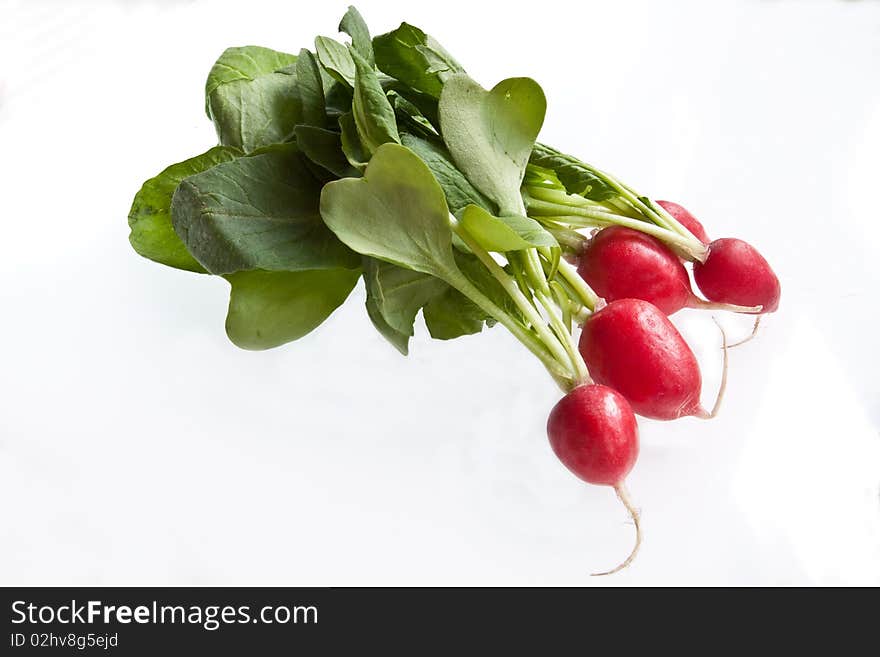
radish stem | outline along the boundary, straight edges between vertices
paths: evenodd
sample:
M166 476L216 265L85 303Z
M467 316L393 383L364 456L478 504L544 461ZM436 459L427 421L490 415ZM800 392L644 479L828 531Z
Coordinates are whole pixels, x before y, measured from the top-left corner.
M566 328L562 320L558 315L557 310L552 301L545 293L536 290L536 297L544 308L549 318L551 326L568 354L574 370L576 377L572 387L591 382L586 366L570 333Z
M532 325L544 347L552 354L557 366L562 367L568 378L577 375L565 364L569 363L568 353L547 325L544 319L522 292L517 284L491 256L486 250L482 248L462 226L451 216L451 226L455 232L488 269L491 274L501 285L526 318ZM491 303L476 287L470 284L477 293ZM501 312L509 320L511 319L502 310Z
M578 273L575 267L562 258L559 264L558 270L564 281L577 295L577 300L590 311L595 310L602 300Z
M575 195L570 195L560 191L541 188L527 188L524 192L524 197L530 216L537 218L544 216L553 217L555 222L583 227L600 225L604 226L615 224L632 228L656 237L678 251L689 260L704 262L708 254L707 246L694 237L678 222L658 206L658 210L653 210L633 197L638 204L636 208L642 212L642 218L635 218L617 213L606 205ZM663 212L670 220L655 221L651 213L659 216L657 212ZM582 217L593 221L587 222L572 217ZM674 221L675 226L667 225ZM633 203L632 199L627 198L628 202ZM617 203L614 208L620 208Z

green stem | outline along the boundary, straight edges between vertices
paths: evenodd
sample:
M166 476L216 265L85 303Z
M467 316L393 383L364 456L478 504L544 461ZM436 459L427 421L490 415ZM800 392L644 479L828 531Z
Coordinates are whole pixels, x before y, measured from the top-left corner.
M563 190L526 186L522 191L524 198L524 203L528 206L534 200L538 200L550 202L556 204L577 207L594 207L606 211L613 211L613 207L609 207L611 203L605 203L592 200L579 195L569 194Z
M530 216L544 216L560 218L575 215L604 222L602 225L616 224L632 228L656 237L673 248L687 259L704 262L708 254L707 247L659 206L652 201L646 204L636 196L634 192L617 181L610 179L616 186L623 199L639 212L640 218L633 218L631 210L624 209L625 214L619 214L613 210L619 210L622 204L619 199L613 199L606 204L590 200L577 195L571 195L561 191L529 187L524 189L524 199L527 204Z
M486 250L482 248L462 226L452 217L451 224L454 231L489 270L533 327L544 347L554 358L557 366L564 368L565 376L570 380L574 373L564 364L568 364L568 354L563 346L552 332L548 328L544 319L536 309L523 294L516 283L491 256ZM470 284L484 299L486 297ZM468 296L465 291L460 290ZM472 299L479 304L476 299Z
M554 222L548 221L541 221L545 228L554 236L561 246L575 253L580 253L588 239L575 230Z
M638 220L641 216L636 212L634 208L622 199L616 198L609 199L607 203L609 207L621 214Z
M590 381L589 374L585 363L569 330L567 330L562 320L557 313L557 309L551 299L544 293L536 290L536 297L544 308L549 318L550 324L568 354L571 363L575 371L575 379L572 388Z
M523 264L526 275L533 288L536 292L540 292L546 294L550 293L549 285L543 271L537 251L534 249L528 249L523 252Z
M660 205L653 200L649 199L651 206L657 214L664 218L667 224L678 233L688 238L691 238L698 241L696 236Z
M648 222L602 211L572 206L554 207L549 203L542 201L534 201L529 208L529 216L539 221L548 220L566 225L570 228L602 227L618 225L634 229L657 238L687 260L704 262L709 249L698 241L686 238L671 231Z
M515 281L523 294L530 303L534 305L531 295L531 291L525 276L522 266L517 266L517 264L514 260L516 256L512 251L511 253L507 254L508 263L510 264L510 268Z
M583 326L583 325L589 317L590 315L589 311L583 306L580 311L573 313L573 321L579 326Z
M571 312L577 312L583 308L589 314L599 305L604 302L578 273L576 268L564 258L560 258L555 271L559 274L550 282L551 288L555 285L559 286L572 305ZM547 273L549 265L543 268Z
M461 280L456 280L456 289L467 297L506 328L541 361L559 387L564 391L568 391L571 387L572 372L561 364L556 356L550 353L545 344L498 306L465 277L461 275Z
M584 280L573 266L564 259L561 258L558 270L564 280L573 290L577 296L577 300L591 312L595 310L601 299Z
M563 276L559 276L551 282L551 290L564 296L567 313L573 317L581 313L591 314L591 310L583 304L580 296ZM562 302L560 299L558 304L562 307Z
M618 190L620 194L624 198L638 210L658 225L669 229L688 240L699 242L695 236L677 220L664 209L648 197L644 197L647 202L643 201L635 190L609 174L591 167L595 173L603 177ZM705 261L706 252L701 260Z
M566 332L570 334L572 329L572 307L580 304L573 304L564 286L557 280L550 281L551 290L556 302L559 307L562 314L562 321L565 327Z
M627 186L609 174L591 167L594 173L605 179L620 195L624 199L645 217L660 226L666 228L672 228L665 219L656 212L647 204L643 200L633 189Z

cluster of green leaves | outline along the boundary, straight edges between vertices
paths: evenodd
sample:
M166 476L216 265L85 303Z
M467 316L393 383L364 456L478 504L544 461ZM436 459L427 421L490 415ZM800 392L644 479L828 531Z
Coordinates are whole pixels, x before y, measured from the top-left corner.
M485 263L485 254L541 249L558 259L558 243L546 229L526 215L519 189L547 108L543 93L535 82L524 78L506 79L487 92L432 38L408 23L373 40L359 12L350 7L339 27L351 43L321 36L296 55L254 46L230 48L214 63L205 86L206 111L215 126L220 146L169 167L145 183L135 198L129 216L131 244L139 254L171 267L222 276L232 285L226 330L233 343L248 349L270 348L298 338L315 328L345 301L360 276L365 281L368 314L377 329L405 355L420 310L432 337L445 340L475 333L499 321L524 335L534 332L523 313ZM468 233L470 247L456 233L456 227ZM533 351L547 350L534 340Z

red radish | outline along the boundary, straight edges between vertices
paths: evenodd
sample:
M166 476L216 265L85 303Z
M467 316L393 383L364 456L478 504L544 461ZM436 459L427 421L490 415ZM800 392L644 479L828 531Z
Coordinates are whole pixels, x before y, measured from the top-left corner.
M705 418L712 416L700 404L702 378L697 361L692 351L674 326L658 308L649 302L637 299L614 300L585 321L579 343L579 349L594 380L598 383L612 387L625 397L637 414L654 419L669 420L691 415Z
M709 244L710 240L703 225L684 207L676 203L662 200L658 200L657 204L664 208L667 212L681 224L699 240L705 244Z
M687 305L692 294L688 274L678 256L654 237L626 227L612 226L601 230L593 236L580 256L578 263L578 272L597 294L608 301L626 298L638 298L652 303L667 315L674 313Z
M629 298L642 299L653 304L666 314L670 315L685 307L726 309L741 312L752 312L757 309L711 303L698 299L692 292L688 273L678 256L658 239L636 230L620 226L610 226L597 232L587 244L579 257L578 272L599 296L608 301Z
M587 384L573 389L554 406L548 419L547 430L552 449L563 464L579 478L591 484L612 486L632 517L636 528L636 544L627 559L615 568L599 575L611 574L628 566L636 556L641 540L639 515L629 499L624 482L635 463L639 449L637 422L629 403L620 393L603 385Z
M713 241L709 246L709 255L704 263L694 263L694 278L699 288L709 300L716 302L755 306L761 305L761 313L774 312L778 307L781 291L780 282L768 263L754 247L741 240L733 238L724 238Z

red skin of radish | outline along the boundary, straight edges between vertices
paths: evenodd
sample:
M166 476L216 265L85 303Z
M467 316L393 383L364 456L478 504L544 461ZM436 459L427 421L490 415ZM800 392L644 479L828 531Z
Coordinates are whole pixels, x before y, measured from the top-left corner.
M693 296L687 271L676 254L654 237L626 227L612 226L603 229L596 233L580 256L578 263L578 272L599 296L610 302L619 299L636 298L651 302L668 316L689 305Z
M774 312L778 307L781 294L780 282L768 263L754 247L744 241L733 238L722 238L712 242L709 246L709 255L704 263L694 263L694 277L698 287L710 301L741 305L762 306L762 313Z
M710 240L703 225L684 207L676 203L662 200L658 200L657 204L664 208L668 213L686 228L699 240L705 244L709 244Z
M579 349L595 382L613 388L623 395L637 414L653 419L670 420L691 415L708 417L700 402L702 380L697 360L688 345L663 312L649 302L637 299L621 299L612 302L588 318L584 324L579 343Z
M632 518L636 532L635 545L627 558L615 568L593 575L610 575L627 567L634 559L641 543L640 514L629 497L624 481L637 459L639 448L637 421L630 405L620 393L606 386L595 384L586 384L573 389L554 406L548 419L547 432L552 449L563 464L576 476L591 484L612 486Z
M602 385L589 384L578 387L571 391L554 406L548 419L547 430L552 449L559 459L574 475L591 484L617 486L621 484L634 465L639 451L638 428L635 416L629 404L621 394L612 389Z

